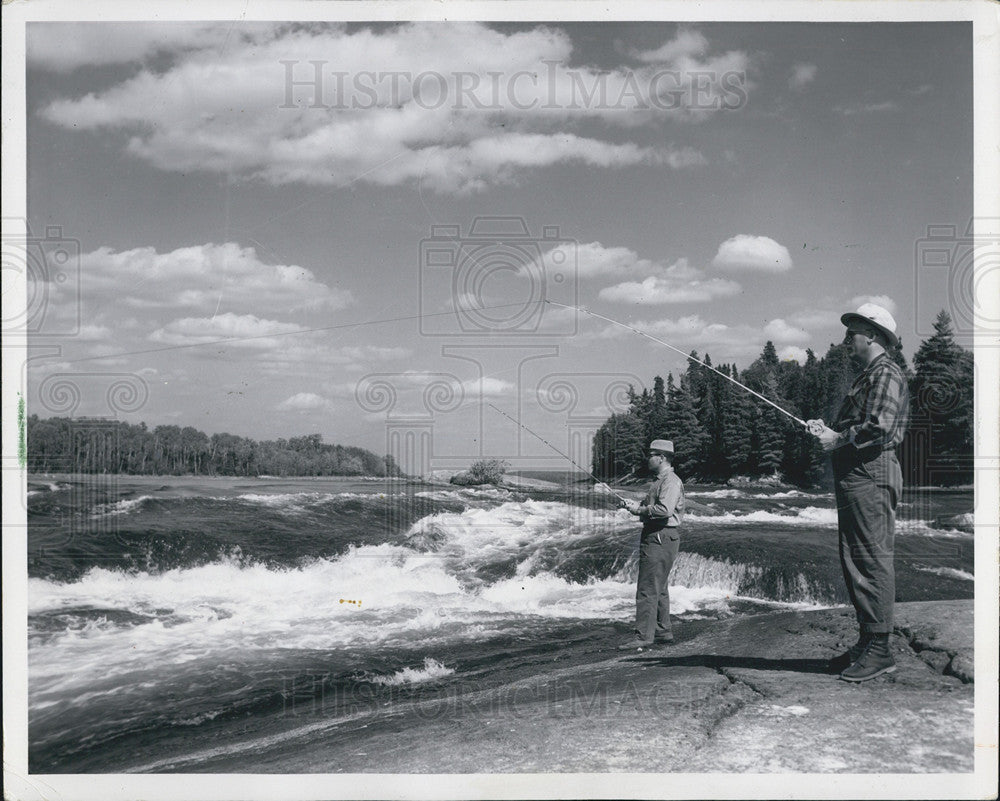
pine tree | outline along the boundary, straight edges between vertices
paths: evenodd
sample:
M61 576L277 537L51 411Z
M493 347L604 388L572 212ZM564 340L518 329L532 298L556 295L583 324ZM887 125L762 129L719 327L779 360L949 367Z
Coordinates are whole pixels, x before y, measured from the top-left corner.
M720 405L720 456L724 466L724 473L726 478L749 471L752 448L754 411L749 394L727 380L720 385L723 401ZM735 363L731 366L723 365L723 372L735 379L740 381L740 375Z
M647 440L664 437L667 427L667 419L666 415L667 401L666 392L662 376L655 376L653 389L648 409Z
M645 465L647 448L646 433L646 422L636 414L627 414L619 420L615 433L615 449L614 476L624 476L630 473L641 473Z
M821 417L829 427L833 425L843 401L859 372L858 368L854 363L847 345L842 343L831 346L821 362L822 384L822 398Z
M796 483L806 486L814 485L822 478L827 460L818 440L804 429L797 429L795 436L793 462L786 474ZM796 401L798 415L801 419L808 420L821 417L823 400L822 393L823 380L820 363L811 349L807 349L807 359L802 368L802 376Z
M762 475L775 475L785 460L785 450L787 431L787 417L770 405L756 399L751 446L754 457L750 465L753 472ZM779 389L779 377L780 365L773 343L768 340L761 355L744 373L744 384L784 409L789 403L783 398Z
M971 474L971 458L974 448L973 430L974 418L974 362L971 354L955 342L950 317L945 311L940 311L934 324L935 333L921 344L914 358L915 374L910 384L912 417L911 426L914 432L923 431L927 442L925 457L927 467L946 477L935 480L949 480L955 482L968 479Z
M708 437L704 429L698 421L693 400L685 378L681 379L679 386L675 386L672 373L668 376L666 420L667 433L674 444L675 454L673 463L677 471L683 478L690 479L698 475L704 460Z
M705 431L707 452L703 461L703 472L714 472L712 447L718 440L718 386L720 381L725 381L713 370L710 357L706 353L703 366L693 362L689 362L688 379L694 398L697 418ZM713 465L710 470L705 470L709 465Z

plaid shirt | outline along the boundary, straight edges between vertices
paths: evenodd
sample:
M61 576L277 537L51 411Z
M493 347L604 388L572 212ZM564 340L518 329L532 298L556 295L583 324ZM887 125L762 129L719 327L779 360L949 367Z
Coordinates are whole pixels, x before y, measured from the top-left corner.
M899 367L884 353L876 357L856 379L842 405L833 428L841 434L837 448L852 444L856 449L877 448L888 451L901 443L907 426L909 413L909 395L906 378Z

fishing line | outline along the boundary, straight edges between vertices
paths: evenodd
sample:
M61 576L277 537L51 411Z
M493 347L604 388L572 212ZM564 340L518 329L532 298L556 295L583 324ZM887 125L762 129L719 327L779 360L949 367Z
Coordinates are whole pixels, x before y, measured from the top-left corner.
M561 307L578 311L603 320L623 328L667 347L687 358L714 372L763 401L804 427L809 428L808 423L794 415L766 397L746 386L737 380L700 360L693 357L671 344L629 325L581 307L573 306L546 299L544 302Z
M572 464L596 482L596 485L606 487L616 497L623 502L627 502L627 499L617 493L606 483L600 480L589 471L585 469L574 460L536 433L522 423L508 415L492 403L487 402L488 405L500 414L533 436Z

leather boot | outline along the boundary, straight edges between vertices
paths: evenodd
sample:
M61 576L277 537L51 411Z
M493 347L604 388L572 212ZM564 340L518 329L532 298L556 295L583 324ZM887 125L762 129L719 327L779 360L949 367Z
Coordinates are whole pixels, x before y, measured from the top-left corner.
M859 659L867 644L870 637L867 633L861 632L856 643L846 651L831 659L830 664L833 670L840 672L854 664Z
M872 634L869 640L857 661L839 675L842 680L853 682L861 682L869 680L883 674L895 671L896 666L889 647L889 634Z

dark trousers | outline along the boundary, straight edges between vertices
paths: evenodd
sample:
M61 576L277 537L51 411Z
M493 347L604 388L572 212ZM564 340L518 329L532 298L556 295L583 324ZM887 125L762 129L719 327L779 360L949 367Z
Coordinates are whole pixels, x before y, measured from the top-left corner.
M679 534L677 528L666 528L656 532L644 532L641 537L639 555L639 567L636 598L636 634L639 639L649 642L657 636L668 637L672 634L669 613L669 601L668 578L679 549Z
M861 457L844 447L849 454L833 457L837 506L841 565L850 598L855 609L860 629L865 634L892 633L895 590L893 558L894 550L895 511L902 489L901 469L893 451L885 451L875 456Z

